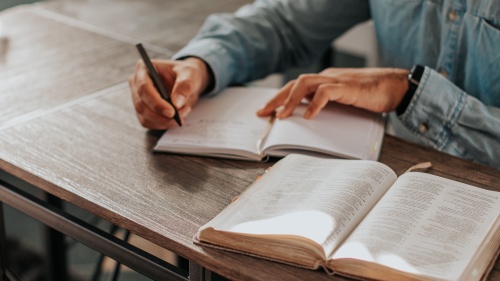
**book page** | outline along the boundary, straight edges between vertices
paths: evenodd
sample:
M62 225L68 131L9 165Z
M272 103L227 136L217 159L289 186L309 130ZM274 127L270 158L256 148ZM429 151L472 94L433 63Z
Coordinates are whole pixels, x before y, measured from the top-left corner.
M212 227L218 230L260 235L295 235L307 238L322 246L325 251L325 257L330 255L333 250L348 234L395 180L396 176L392 170L383 164L374 161L323 159L308 156L291 154L280 161L258 181L251 186L237 201L233 203L203 228Z
M409 273L448 280L458 280L462 272L466 267L500 215L500 193L474 187L432 175L412 172L402 175L361 223L353 233L333 256L332 265L336 259L351 258L368 261L379 264Z
M256 116L256 111L275 95L277 90L265 88L252 88L237 87L228 89L213 97L201 98L186 119L182 127L176 127L167 131L160 139L155 149L161 151L196 154L201 154L209 152L223 154L236 153L240 151L248 151L247 156L253 154L260 160L258 144L259 139L265 134L269 125L269 118L260 118Z
M380 148L384 132L384 119L382 115L364 110L335 103L328 103L313 119L309 120L302 118L307 105L299 105L295 110L292 116L281 120L277 119L266 140L264 149L267 154L275 156L284 156L292 152L317 156L322 153L326 156L336 156L342 158L377 160L380 152Z

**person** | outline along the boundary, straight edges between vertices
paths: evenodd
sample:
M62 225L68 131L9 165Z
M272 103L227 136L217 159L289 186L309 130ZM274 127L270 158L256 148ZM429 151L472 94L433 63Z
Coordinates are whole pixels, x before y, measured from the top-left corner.
M495 167L500 169L500 40L500 6L497 0L440 1L428 0L412 0L404 1L382 0L258 0L241 8L233 14L211 15L194 38L170 60L155 60L154 64L172 92L172 99L182 118L186 118L200 95L213 95L231 84L247 82L293 66L309 64L323 54L333 40L354 25L372 18L376 30L382 67L352 69L328 68L318 73L301 75L281 88L275 97L256 113L260 116L275 114L280 118L288 117L305 96L310 102L304 118L312 118L329 102L344 103L376 112L397 112L397 118L411 132L413 137L440 151ZM167 129L177 125L172 119L174 112L172 107L160 98L148 76L143 63L139 61L129 81L137 117L144 127L152 129Z

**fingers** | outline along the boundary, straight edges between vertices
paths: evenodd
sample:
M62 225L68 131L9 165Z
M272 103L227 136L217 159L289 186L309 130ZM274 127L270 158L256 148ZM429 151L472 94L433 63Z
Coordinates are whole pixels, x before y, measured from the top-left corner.
M199 96L197 95L191 95L188 99L183 107L179 110L179 114L182 122L184 125L184 121L187 116L188 116L196 102L197 102Z
M318 74L310 74L302 75L296 80L289 83L270 101L261 109L256 113L260 116L265 116L270 114L280 106L283 106L282 110L275 115L279 118L285 118L291 115L296 107L301 103L304 98L312 97L307 110L303 116L308 119L313 118L330 101L353 106L376 112L388 112L394 110L400 102L407 88L407 84L406 80L407 70L401 69L377 68L366 68L358 69L354 68L346 69L339 69L332 68L325 70Z
M280 90L276 96L257 112L257 116L268 116L275 112L278 107L283 106L283 109L275 115L279 118L285 118L291 115L296 107L301 103L302 99L315 92L318 86L329 81L336 81L336 79L331 77L327 77L317 74L305 74L307 75L302 75L296 80L290 81Z
M180 72L176 79L174 86L172 90L172 94L171 96L173 104L179 109L183 107L186 103L186 102L191 96L196 95L193 90L198 85L192 85L196 83L192 77L192 73L190 71Z
M295 109L307 95L314 94L319 86L326 83L334 83L338 80L334 77L323 76L318 74L308 74L306 75L302 75L295 81L285 102L283 110L278 113L277 117L281 119L285 118L291 115Z
M279 90L276 96L272 99L263 107L257 111L257 115L261 117L269 116L270 115L274 114L277 108L284 104L286 100L288 97L290 91L294 84L294 81L289 81L284 87Z
M142 60L137 63L136 68L136 72L132 82L129 79L129 83L133 93L151 110L157 114L172 118L175 113L174 109L168 102L163 99L155 87L146 69L145 65Z
M134 105L136 111L136 115L141 125L146 128L158 130L162 130L166 129L171 128L173 124L171 124L172 119L163 115L159 114L151 109L139 98L137 94L133 94L132 97Z
M328 102L334 102L346 105L351 105L360 108L375 112L386 112L389 110L388 106L391 102L386 93L377 90L373 90L373 83L355 83L351 82L349 83L341 83L323 84L319 86L304 115L304 118L310 119L319 113L321 109L325 107Z
M175 114L175 110L173 106L162 98L158 92L149 76L144 63L140 60L136 65L135 73L129 79L129 85L132 93L132 97L138 120L142 126L152 129L167 129L176 126L172 119ZM188 115L202 90L203 86L201 79L204 79L206 85L206 77L202 77L201 71L199 66L206 67L204 63L194 63L191 61L152 60L152 61L161 77L163 82L168 90L172 91L171 98L175 105L182 120Z
M199 95L190 95L186 101L184 105L184 106L179 109L179 115L181 119L181 123L184 124L184 121L187 116L188 116L199 97Z
M199 95L204 91L213 79L205 62L200 59L192 57L178 63L173 69L176 74L175 82L173 87L171 96L173 104L179 109L183 107L187 102L189 100L197 100Z
M334 84L323 84L318 87L315 94L308 107L304 114L304 118L308 119L312 119L316 115L317 115L322 108L324 108L331 98L334 98L335 94L339 92L335 89L339 87Z
M305 113L304 114L304 118L311 119L315 116L331 101L347 105L359 105L358 101L363 99L364 94L358 84L348 83L331 83L327 84L323 84L318 87Z

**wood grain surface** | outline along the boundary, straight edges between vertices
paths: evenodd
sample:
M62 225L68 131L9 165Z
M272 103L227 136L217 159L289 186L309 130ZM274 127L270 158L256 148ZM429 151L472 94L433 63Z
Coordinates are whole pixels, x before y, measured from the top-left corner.
M0 129L4 126L36 117L41 112L55 108L94 92L126 80L133 71L135 64L139 57L133 45L65 24L36 13L36 9L23 9L8 10L0 15L0 20L2 27L2 39L3 43L0 50Z
M158 137L142 128L135 119L126 84L122 84L99 97L5 130L0 135L0 168L39 187L159 245L182 255L231 278L250 280L268 280L275 272L282 271L287 280L301 280L310 274L319 280L328 276L323 272L314 272L267 262L245 256L200 248L192 243L192 239L198 228L212 218L271 164L239 161L229 161L206 158L188 157L165 154L154 154L151 150ZM261 268L270 267L269 271ZM241 268L248 268L242 273ZM258 266L251 270L252 265Z
M153 56L162 56L178 49L194 34L207 14L218 11L231 11L246 1L164 0L133 1L63 0L11 10L0 14L3 31L8 42L6 51L0 49L0 169L7 172L163 247L194 261L207 268L231 279L240 280L333 280L323 271L311 271L237 254L202 248L193 244L192 239L198 228L216 215L275 161L260 163L153 153L152 149L159 137L159 132L148 131L140 126L135 117L126 80L131 73L138 56L132 43L136 38L148 42L156 51ZM434 166L427 172L462 182L490 189L500 190L500 174L497 170L457 158L389 136L385 136L380 160L400 174L416 163L432 161ZM498 261L488 280L500 280L500 269Z
M69 0L64 1L56 0L41 4L43 8L119 33L172 50L177 51L187 43L197 32L207 17L213 13L219 13L232 12L245 4L254 2L250 0L219 0L215 1L199 0L144 0L140 1L132 0Z
M312 278L319 280L329 278L325 273L304 270L231 253L201 248L192 243L192 238L200 226L207 222L218 213L272 163L262 163L160 154L151 151L158 138L158 134L141 128L135 119L127 85L124 83L103 91L94 99L86 100L67 108L5 130L0 135L0 168L41 188L81 207L163 247L195 261L208 268L232 279L261 280L283 279L288 280L302 280ZM381 161L389 165L399 174L415 163L432 160L435 166L428 172L464 182L489 188L497 188L499 177L497 171L405 142L390 136L385 136ZM277 276L274 272L283 272Z

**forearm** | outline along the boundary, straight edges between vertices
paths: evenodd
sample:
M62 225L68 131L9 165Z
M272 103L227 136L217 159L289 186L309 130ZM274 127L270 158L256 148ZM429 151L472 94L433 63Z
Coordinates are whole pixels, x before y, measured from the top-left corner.
M426 68L417 91L405 112L399 117L404 125L426 143L439 150L467 159L495 167L500 169L500 108L487 106L465 92L433 70Z
M327 49L333 39L355 24L369 18L369 12L368 1L358 0L261 0L249 5L245 6L234 14L220 14L209 17L197 36L183 49L175 55L174 59L189 56L196 56L205 60L212 70L215 77L215 92L232 83L241 83L264 77L271 73L281 71L289 66L302 65L310 63Z

